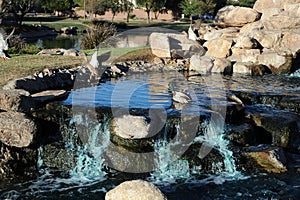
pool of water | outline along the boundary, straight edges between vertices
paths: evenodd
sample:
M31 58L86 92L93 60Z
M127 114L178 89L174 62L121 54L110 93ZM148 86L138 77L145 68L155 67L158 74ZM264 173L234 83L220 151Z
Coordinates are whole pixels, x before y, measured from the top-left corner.
M30 43L28 44L33 44L38 46L39 48L44 49L60 48L69 49L80 49L81 39L82 36L80 34L76 35L71 35L59 34L55 36L49 36L37 38L30 38L26 39L26 42Z

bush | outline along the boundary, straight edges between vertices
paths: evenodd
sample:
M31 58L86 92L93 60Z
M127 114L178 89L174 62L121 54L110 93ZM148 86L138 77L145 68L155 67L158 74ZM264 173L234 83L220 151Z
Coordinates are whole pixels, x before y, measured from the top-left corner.
M8 54L37 54L40 50L40 48L39 47L35 45L27 44L24 39L23 39L19 36L13 36L9 41L9 45Z
M94 29L88 29L86 34L83 36L81 45L81 49L92 49L97 48L98 45L102 42L108 38L112 36L116 33L116 28L114 25L106 23L102 23L104 24L97 24Z
M41 49L36 45L28 44L26 44L24 48L21 49L20 53L23 54L38 54L36 53L40 52Z
M25 40L20 37L21 36L14 36L16 35L12 36L9 40L9 45L8 54L19 54L22 48L24 48L26 44Z

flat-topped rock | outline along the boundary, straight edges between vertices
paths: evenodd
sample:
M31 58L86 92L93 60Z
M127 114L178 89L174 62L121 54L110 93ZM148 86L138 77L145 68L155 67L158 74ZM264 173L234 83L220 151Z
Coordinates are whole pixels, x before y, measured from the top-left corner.
M37 93L31 95L31 97L33 97L35 101L44 102L53 101L61 99L67 97L68 92L65 90L47 90L45 91L44 91Z

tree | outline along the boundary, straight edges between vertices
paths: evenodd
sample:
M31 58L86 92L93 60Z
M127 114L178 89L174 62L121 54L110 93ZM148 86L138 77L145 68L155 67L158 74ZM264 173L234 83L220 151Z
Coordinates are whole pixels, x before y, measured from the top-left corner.
M199 13L204 14L208 13L213 14L216 6L216 2L215 4L214 0L201 0L200 2L201 12Z
M8 12L12 12L13 15L16 20L17 24L21 25L23 21L25 15L29 12L34 8L35 4L38 0L16 0L12 1L6 0L2 0L6 3L7 9Z
M118 0L110 0L108 7L109 7L111 11L113 16L112 17L112 21L113 21L116 14L122 12L123 10L121 2Z
M173 17L176 19L180 18L181 12L181 10L179 6L181 1L183 0L167 0L166 2L166 6L165 4L167 10L171 10L172 12Z
M136 0L137 5L138 5L145 8L145 12L147 13L147 23L150 23L150 13L154 8L157 9L160 7L160 9L165 6L166 1L164 0Z
M8 10L8 8L7 1L3 0L0 0L0 24L2 24L2 20L3 16Z
M56 11L64 13L69 12L71 11L74 4L74 1L72 0L42 0L44 4L44 8L54 12Z
M154 12L155 19L159 19L158 18L159 13L161 13L165 11L164 6L165 8L166 0L162 0L160 1L154 1L154 3L152 8L153 14Z
M197 14L201 13L202 10L201 6L200 1L196 0L183 0L180 4L180 8L181 8L183 13L188 16L190 17L191 22L192 24L192 16Z
M123 9L122 9L124 13L125 11L127 15L126 18L127 22L129 22L130 13L134 10L133 9L134 6L132 2L128 0L122 0L122 5Z

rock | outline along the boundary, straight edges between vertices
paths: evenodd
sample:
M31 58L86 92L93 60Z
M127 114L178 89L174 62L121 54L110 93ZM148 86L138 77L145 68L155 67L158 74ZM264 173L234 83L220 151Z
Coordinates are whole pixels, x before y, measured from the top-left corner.
M36 101L45 103L46 102L54 101L63 99L67 97L68 93L66 90L47 90L38 93L32 94L31 97L33 97L33 100Z
M284 5L289 4L299 4L300 2L300 0L257 0L252 8L259 12L261 12L263 13L265 9L274 8L284 8Z
M229 28L220 29L218 30L214 30L208 31L204 33L202 33L204 41L205 40L210 40L222 38L223 39L232 40L232 38L234 38L238 35L239 31L238 29L233 27L229 27Z
M280 74L290 73L291 72L292 64L292 57L288 56L279 55L278 53L270 51L266 51L264 52L258 56L258 61L259 63L267 66L273 73Z
M244 74L252 75L254 76L259 75L261 76L265 74L269 74L271 73L270 69L266 66L261 64L258 64L250 62L236 62L233 66L233 73L237 73Z
M210 40L204 43L204 46L207 47L208 50L205 55L207 56L211 56L219 58L225 58L230 55L230 49L233 43L231 41L224 39L218 38L220 39L216 39Z
M151 137L151 135L149 135L149 125L146 121L145 117L141 116L125 115L123 115L123 116L112 119L111 126L112 133L122 138L129 139L138 139Z
M253 9L244 7L234 6L225 6L219 10L215 18L215 23L220 26L226 26L224 27L233 26L239 27L244 25L250 23L254 22L260 19L261 15L261 14Z
M130 200L134 199L147 200L165 200L167 199L163 193L155 186L151 183L141 180L135 180L131 181L127 181L122 183L115 188L109 191L105 196L105 200Z
M0 179L6 183L10 182L11 181L21 182L30 179L36 178L37 172L37 151L36 149L28 148L19 148L6 146L6 145L0 142L0 150L1 154L0 165Z
M65 149L65 145L57 142L49 144L45 145L44 145L42 150L43 152L42 154L43 166L52 169L61 170L65 171L73 169L76 165L76 153L73 151Z
M204 50L196 41L189 40L186 35L173 33L152 33L150 36L149 40L151 49L153 54L158 57L161 58L170 58L171 56L171 50L182 50L184 55L184 52L189 51L194 46L201 49L201 51L205 51Z
M213 68L211 70L212 73L219 73L228 75L232 74L233 70L232 64L230 60L223 58L215 58L213 64Z
M82 54L78 51L74 49L69 49L67 50L66 50L63 52L63 56L78 56Z
M244 123L245 124L237 125L230 125L225 133L227 138L236 145L245 147L251 145L255 145L256 141L256 136L254 130L254 129L250 124Z
M293 31L289 31L285 32L282 38L282 46L283 46L285 47L283 48L288 50L288 53L290 53L295 57L300 50L300 28L297 32L297 30Z
M60 48L57 48L53 49L44 49L37 53L37 55L63 55L65 51L65 49Z
M253 121L257 127L261 127L271 133L272 137L272 144L282 147L291 149L296 151L300 151L300 120L299 116L295 113L287 111L271 109L266 108L264 109L260 108L258 111L254 110L250 111Z
M193 71L195 71L201 74L206 74L211 72L214 65L214 59L211 57L207 56L193 55L190 60L190 65L189 69Z
M240 36L242 37L238 37L238 38L235 45L233 46L235 47L245 49L253 49L258 48L259 44L258 43L255 39L248 36Z
M245 49L235 47L231 48L232 55L228 57L229 60L237 62L241 62L245 63L249 62L256 63L258 62L258 57L261 53L260 49Z
M7 145L8 146L12 146L21 148L23 147L27 147L34 142L35 136L37 133L37 126L34 120L30 118L23 113L22 113L10 111L6 112L1 112L0 115L0 130L1 134L0 137L0 141Z
M265 149L257 151L250 152L246 153L246 156L251 158L261 167L266 171L272 173L280 173L287 172L287 166L286 168L287 160L285 154L282 148L267 148L269 149Z
M74 75L68 71L62 71L49 75L51 76L43 76L42 78L38 77L30 76L23 78L13 80L8 82L3 88L5 90L18 89L22 89L29 92L31 94L37 93L40 92L47 90L71 89L73 87L74 81Z
M30 95L27 91L19 89L20 90L14 89L12 90L0 90L0 110L11 111L27 111L31 108L36 106L29 96Z

